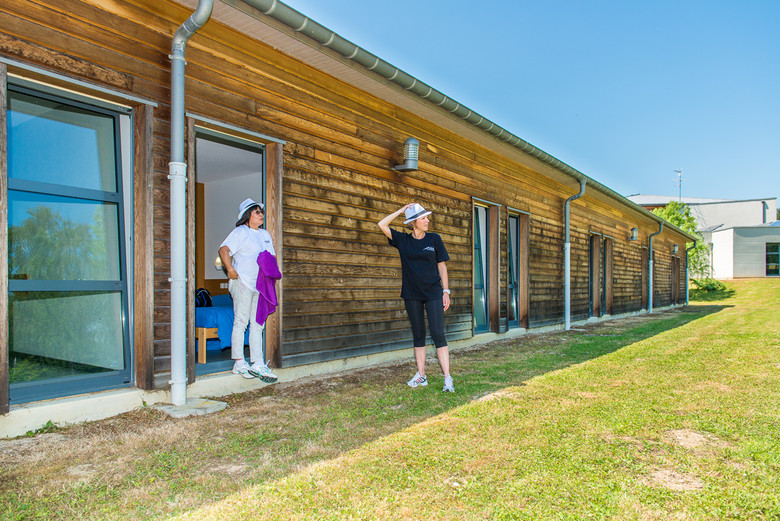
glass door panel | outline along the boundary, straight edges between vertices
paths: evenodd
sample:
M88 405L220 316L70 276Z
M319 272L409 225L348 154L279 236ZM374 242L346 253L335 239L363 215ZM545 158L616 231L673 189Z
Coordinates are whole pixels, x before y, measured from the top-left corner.
M780 243L766 243L766 276L775 276L780 275Z
M11 404L124 386L130 382L129 306L121 174L122 170L120 118L125 117L118 112L9 84L8 97L8 261L7 265L9 298L9 392Z
M115 124L115 117L110 114L103 114L54 98L23 92L11 91L9 95L8 108L8 178L66 185L88 189L113 192L117 190L117 162Z
M9 191L9 213L8 218L9 232L9 280L117 280L121 278L118 204L18 191Z
M519 326L519 291L518 284L519 262L518 252L519 244L519 220L517 215L509 215L509 222L508 253L509 259L508 280L509 298L507 314L509 326Z
M9 355L9 377L11 384L69 376L91 374L108 371L117 371L125 369L125 360L123 350L123 320L121 292L20 292L9 293L9 330L13 341Z
M474 213L474 325L476 333L487 331L489 327L488 318L488 250L489 243L488 220L488 209L480 206L474 206Z

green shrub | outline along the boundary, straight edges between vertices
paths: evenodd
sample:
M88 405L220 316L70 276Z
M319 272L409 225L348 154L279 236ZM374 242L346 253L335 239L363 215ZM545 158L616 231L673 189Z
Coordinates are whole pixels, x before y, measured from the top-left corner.
M725 283L711 278L704 278L702 279L691 279L691 281L698 290L707 291L722 291L726 289Z
M39 428L34 430L27 431L24 436L27 437L32 437L40 434L57 432L61 428L55 424L49 419L46 424Z

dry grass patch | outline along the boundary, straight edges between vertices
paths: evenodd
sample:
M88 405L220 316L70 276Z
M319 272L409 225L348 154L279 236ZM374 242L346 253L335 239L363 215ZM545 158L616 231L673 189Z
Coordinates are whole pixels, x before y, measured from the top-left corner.
M650 486L663 488L675 491L692 491L704 489L704 482L694 476L684 474L672 469L662 468L653 471L646 479L646 483Z
M721 448L728 447L729 444L710 434L702 434L691 429L678 429L669 431L665 433L665 439L671 443L695 451L702 451L709 448Z

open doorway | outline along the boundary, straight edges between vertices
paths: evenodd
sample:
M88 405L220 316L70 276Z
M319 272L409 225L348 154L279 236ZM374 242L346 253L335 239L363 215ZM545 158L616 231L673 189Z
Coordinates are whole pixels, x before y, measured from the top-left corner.
M228 277L217 262L219 245L236 225L238 204L248 197L265 204L265 153L264 145L206 129L195 129L195 287L205 289L210 297L211 306L195 306L196 375L229 370L232 366L230 346L233 316L232 300L228 291ZM245 345L249 342L245 335Z

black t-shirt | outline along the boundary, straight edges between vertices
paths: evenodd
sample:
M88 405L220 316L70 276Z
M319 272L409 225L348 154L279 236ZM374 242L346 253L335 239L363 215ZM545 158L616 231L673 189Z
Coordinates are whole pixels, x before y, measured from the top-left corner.
M391 229L392 239L388 239L389 244L399 249L402 267L402 284L401 297L408 300L430 300L441 298L443 294L443 290L438 269L438 263L448 261L449 257L440 236L434 233L426 233L422 239L416 239L410 234Z

